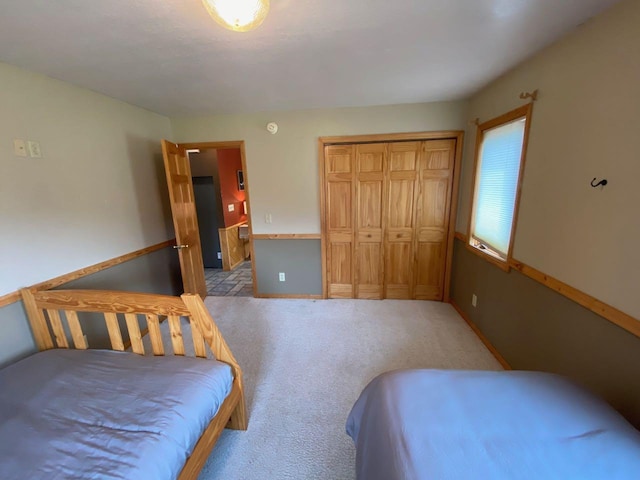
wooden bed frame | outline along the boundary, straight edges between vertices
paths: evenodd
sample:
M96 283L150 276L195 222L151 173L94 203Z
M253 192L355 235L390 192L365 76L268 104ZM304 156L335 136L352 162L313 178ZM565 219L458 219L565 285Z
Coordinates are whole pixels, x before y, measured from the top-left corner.
M179 317L187 317L190 323L194 350L197 357L206 358L208 346L215 358L231 366L234 377L232 390L198 441L191 456L187 460L179 476L179 480L195 480L224 428L247 430L247 422L241 369L200 297L193 294L184 294L180 297L126 292L97 290L60 290L38 291L23 289L21 293L37 346L41 351L56 348L87 349L89 345L81 327L77 312L97 312L103 314L113 350L124 351L125 346L117 314L124 314L132 351L137 354L145 355L138 315L146 318L153 354L161 356L166 354L160 329L160 318L166 317L169 323L173 355L184 355L185 350ZM67 337L63 323L65 317L72 342Z

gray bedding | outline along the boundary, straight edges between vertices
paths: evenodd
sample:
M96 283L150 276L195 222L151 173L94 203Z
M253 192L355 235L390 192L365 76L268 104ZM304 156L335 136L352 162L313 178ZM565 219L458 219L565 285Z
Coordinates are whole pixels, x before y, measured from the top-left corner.
M4 480L17 479L114 479L159 480L176 478L199 438L231 390L233 377L229 366L218 361L179 357L144 357L129 353L98 350L50 350L41 352L0 370L0 478Z
M603 401L561 377L537 372L493 372L471 371L407 370L384 374L376 378L365 388L348 417L347 432L355 440L357 477L361 480L456 480L475 479L500 480L504 479L533 480L640 480L640 433Z

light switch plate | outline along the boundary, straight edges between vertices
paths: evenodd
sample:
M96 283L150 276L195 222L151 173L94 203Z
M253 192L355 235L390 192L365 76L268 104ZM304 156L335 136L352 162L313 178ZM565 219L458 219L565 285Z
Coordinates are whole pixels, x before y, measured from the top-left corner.
M30 157L35 158L40 158L43 156L42 155L39 142L31 141L27 141L27 147L29 154Z
M27 154L25 142L23 139L14 139L14 155L21 157L27 157Z
M233 212L235 209L235 208L234 204L228 204L228 210L229 212Z

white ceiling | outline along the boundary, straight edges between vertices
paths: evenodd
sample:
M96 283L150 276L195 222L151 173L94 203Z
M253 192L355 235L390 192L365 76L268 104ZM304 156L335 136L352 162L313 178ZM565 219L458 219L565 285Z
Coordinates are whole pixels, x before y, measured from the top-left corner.
M263 25L251 33L237 33L223 29L208 16L200 0L0 0L0 60L90 89L166 115L185 115L424 102L465 98L496 77L618 0L271 0L271 10Z

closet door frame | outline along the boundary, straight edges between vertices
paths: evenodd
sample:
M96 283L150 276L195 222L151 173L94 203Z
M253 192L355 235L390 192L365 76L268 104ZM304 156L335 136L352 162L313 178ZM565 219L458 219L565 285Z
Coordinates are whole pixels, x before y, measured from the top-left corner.
M449 219L447 239L443 302L450 303L450 288L451 270L454 242L456 217L457 211L464 131L453 130L452 131L414 132L405 133L318 137L318 148L320 192L321 246L322 272L322 298L328 298L327 279L327 240L326 207L325 150L325 146L350 144L371 143L379 142L384 143L392 142L455 139L456 141L452 188L451 193Z

